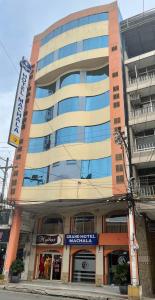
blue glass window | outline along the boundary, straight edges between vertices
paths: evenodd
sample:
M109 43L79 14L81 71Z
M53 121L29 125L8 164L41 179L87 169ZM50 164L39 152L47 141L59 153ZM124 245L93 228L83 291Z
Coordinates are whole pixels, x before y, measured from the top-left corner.
M81 178L84 179L102 178L113 175L112 174L112 161L111 157L105 157L107 158L103 158L94 160L85 160L81 161Z
M109 77L109 66L106 66L101 69L91 71L87 71L86 74L86 82L89 83L97 82L105 79Z
M40 98L47 97L55 93L56 89L56 84L55 82L52 84L47 86L37 87L36 88L36 98Z
M80 72L72 72L74 73L70 73L65 75L60 78L60 88L61 88L67 85L73 84L80 83Z
M41 69L54 61L54 53L52 53L54 52L50 53L42 58L42 59L39 60L37 64L37 70L39 71Z
M99 37L90 38L83 41L83 51L91 50L92 49L103 48L108 47L108 36L97 36Z
M23 182L23 186L36 186L44 184L48 182L48 173L49 167L42 167L44 168L30 169L25 169Z
M104 93L99 95L94 96L86 97L86 111L90 111L99 109L103 108L107 106L109 106L110 100L110 98L109 91L108 91Z
M32 120L32 124L38 124L42 123L47 122L53 119L53 107L51 107L51 108L43 110L41 110L33 111Z
M74 54L77 52L77 43L73 43L68 45L67 45L62 48L61 47L58 51L58 58L60 59L67 56Z
M57 130L56 135L56 143L54 144L59 145L69 143L74 143L78 141L78 127L74 126L72 127L67 127Z
M81 19L74 20L63 25L57 28L51 32L49 33L42 39L41 44L42 45L46 44L47 42L60 34L67 31L77 27L82 26L86 24L88 24L101 21L108 20L108 14L107 12L103 12L101 13L95 14L88 16L80 18Z
M102 141L109 138L110 136L110 122L105 122L107 123L99 124L101 125L89 126L85 127L85 142L87 143L91 143L95 142Z
M49 134L48 136L36 138L30 138L29 142L29 146L28 151L30 153L34 153L46 151L50 148L51 138Z
M69 112L76 111L80 110L80 101L79 97L74 97L66 99L65 99L59 102L58 105L58 115Z

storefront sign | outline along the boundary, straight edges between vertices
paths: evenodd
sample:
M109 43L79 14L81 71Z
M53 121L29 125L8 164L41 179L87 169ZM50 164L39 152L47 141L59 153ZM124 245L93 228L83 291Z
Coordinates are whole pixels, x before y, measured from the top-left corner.
M98 243L98 237L96 233L92 234L69 234L65 235L65 244L68 245L97 245Z
M7 243L9 238L9 231L7 230L0 230L0 243Z
M38 236L37 234L36 240L36 244L39 245L63 245L63 235L61 234L57 235L43 234L39 234Z
M23 58L21 62L20 63L20 67L21 67L19 79L16 94L15 101L12 118L9 136L8 143L13 146L18 148L20 136L22 123L24 110L26 97L28 84L30 72L31 72L31 66L28 61Z

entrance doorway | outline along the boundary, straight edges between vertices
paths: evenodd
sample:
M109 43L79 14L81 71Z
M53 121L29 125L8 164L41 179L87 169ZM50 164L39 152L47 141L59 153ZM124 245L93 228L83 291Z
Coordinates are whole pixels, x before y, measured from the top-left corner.
M90 252L86 251L80 251L73 256L73 276L72 278L73 282L82 282L91 283L95 283L95 255Z
M39 261L39 279L54 280L60 280L61 278L61 273L62 257L63 256L58 253L43 253L45 254L40 254Z
M129 264L128 265L128 283L130 283L130 270L129 259L129 255L128 251L118 250L120 251L113 251L113 252L109 254L109 284L116 284L115 281L114 277L116 270L117 265Z

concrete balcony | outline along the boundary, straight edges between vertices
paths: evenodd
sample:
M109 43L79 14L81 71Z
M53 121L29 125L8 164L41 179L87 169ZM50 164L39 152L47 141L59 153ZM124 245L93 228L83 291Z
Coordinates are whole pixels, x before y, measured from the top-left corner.
M136 152L137 151L141 151L154 149L155 147L155 135L149 135L151 136L140 137L136 138L135 143Z
M134 189L135 194L137 194L137 196L142 197L155 197L155 185L147 185L140 183L137 188L136 186Z
M136 78L129 78L127 86L127 92L131 92L133 91L142 89L150 87L155 85L155 70L154 72L146 73L143 74Z
M151 165L154 166L155 166L155 135L150 135L152 136L139 137L135 139L135 146L133 147L132 158L132 164L136 164L138 166L146 165L148 162L153 164Z
M133 110L135 111L130 112L129 125L134 125L138 124L145 123L147 119L147 122L153 122L154 124L153 128L154 126L155 128L155 106L149 106L144 108L138 109Z

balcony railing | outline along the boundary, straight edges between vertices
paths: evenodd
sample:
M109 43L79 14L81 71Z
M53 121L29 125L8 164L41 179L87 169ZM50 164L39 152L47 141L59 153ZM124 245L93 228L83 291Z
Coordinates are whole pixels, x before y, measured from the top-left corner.
M139 151L150 150L155 148L155 135L151 135L149 136L141 137L137 137L135 141L135 151Z
M134 188L135 193L139 195L140 196L155 196L155 185L144 185L140 184L137 188Z
M134 109L136 110L130 112L130 116L133 117L141 117L139 116L143 115L155 112L155 106L149 106L147 107L142 108L138 109Z
M145 73L141 75L140 75L136 78L129 78L129 86L132 86L137 84L141 84L147 81L149 81L149 82L153 80L154 78L155 80L155 71L149 73Z

